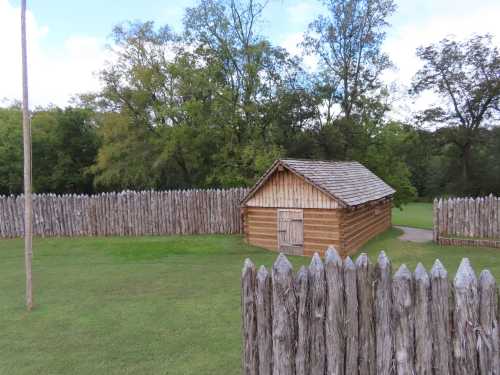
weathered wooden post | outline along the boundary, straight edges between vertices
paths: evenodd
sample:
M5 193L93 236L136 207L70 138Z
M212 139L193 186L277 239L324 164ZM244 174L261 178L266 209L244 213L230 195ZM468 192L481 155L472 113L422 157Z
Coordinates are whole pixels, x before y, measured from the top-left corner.
M415 270L415 358L415 371L416 375L432 375L432 338L431 329L430 306L430 282L429 277L423 265L419 262Z
M284 254L280 254L273 266L272 271L272 282L273 324L272 330L273 346L273 375L291 375L295 374L295 365L297 330L297 309L292 266Z
M375 345L374 303L373 294L373 267L366 253L362 253L356 260L357 291L359 303L358 305L359 313L359 375L376 375Z
M257 339L256 311L255 296L255 265L248 259L246 259L243 266L241 282L242 295L241 296L241 301L243 340L243 359L242 357L243 374L248 375L258 375L258 362Z
M297 349L295 363L297 375L308 375L310 370L310 347L311 337L310 332L311 308L309 288L310 290L309 271L305 266L302 266L297 274L295 282L295 290L297 301Z
M393 301L394 334L395 354L395 359L396 371L398 375L412 375L415 373L414 364L414 310L412 284L412 275L408 268L403 263L394 276L392 285Z
M325 328L326 344L327 368L327 374L332 375L344 375L344 369L345 336L344 331L344 288L342 266L342 260L335 248L331 246L327 249L325 263L325 268L327 299Z
M479 320L480 326L477 344L479 355L479 374L496 375L500 374L499 343L498 314L498 294L495 279L489 270L485 270L481 272L479 279Z
M453 342L455 375L469 375L478 374L477 352L476 349L477 340L476 333L479 323L478 314L479 316L479 301L478 294L477 279L468 259L464 258L460 265L454 280L455 297L454 314L454 337Z
M326 309L326 293L325 270L323 263L317 253L315 253L309 266L310 284L310 317L311 321L310 330L310 375L325 375L326 363L325 333L324 328Z
M436 374L448 375L453 373L451 345L451 326L452 326L449 301L450 297L450 284L448 278L448 273L440 261L436 260L431 270L431 327L433 346L433 360L432 364Z
M272 295L271 276L268 271L264 266L261 266L256 277L256 305L257 327L257 336L259 367L259 375L272 375L272 318L271 311Z
M344 280L345 302L345 321L346 343L345 368L345 374L356 375L358 374L358 354L359 350L358 339L358 299L357 290L356 267L350 257L347 257L344 261Z
M439 238L439 210L438 201L436 197L433 202L433 240L436 244L437 243Z
M392 293L391 264L384 251L382 251L379 256L378 261L375 267L375 286L374 290L375 300L375 315L376 337L376 375L391 375L393 366L393 339L391 322L392 304Z

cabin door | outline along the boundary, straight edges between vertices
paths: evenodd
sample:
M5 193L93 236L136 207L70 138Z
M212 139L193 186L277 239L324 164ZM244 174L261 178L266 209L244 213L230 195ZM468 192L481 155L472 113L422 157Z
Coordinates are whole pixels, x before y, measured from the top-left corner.
M304 244L303 235L303 209L278 209L278 241L279 251L291 255L303 255Z

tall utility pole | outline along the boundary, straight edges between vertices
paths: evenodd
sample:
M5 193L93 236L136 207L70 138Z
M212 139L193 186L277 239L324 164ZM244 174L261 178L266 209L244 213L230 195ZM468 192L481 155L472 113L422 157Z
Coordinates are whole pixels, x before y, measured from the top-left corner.
M21 0L21 22L22 56L22 72L23 94L22 110L23 116L23 137L24 159L24 228L25 250L26 291L26 306L28 311L32 311L33 305L32 280L32 188L31 133L31 127L29 110L28 91L27 47L26 28L26 0Z

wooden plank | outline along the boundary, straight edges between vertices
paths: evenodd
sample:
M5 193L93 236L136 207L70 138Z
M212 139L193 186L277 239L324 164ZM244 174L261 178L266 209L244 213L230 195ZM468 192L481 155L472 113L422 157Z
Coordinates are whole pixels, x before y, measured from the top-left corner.
M257 337L256 307L255 294L256 281L255 280L255 266L248 258L244 264L241 280L242 299L241 306L243 326L243 354L242 358L243 364L243 373L246 375L258 375L258 360Z
M378 261L375 267L375 285L374 289L375 303L376 348L376 375L392 375L393 347L393 338L391 317L392 311L392 290L391 267L391 262L382 250L378 258Z
M256 307L257 329L258 356L259 362L259 375L272 375L272 326L271 305L272 299L271 276L265 267L261 265L256 277Z
M345 327L346 339L345 374L358 375L358 355L359 351L358 332L358 297L357 290L356 267L349 256L347 257L344 262L343 268L344 278L345 310L346 323Z
M326 345L327 373L332 374L343 375L345 359L344 355L345 349L345 341L344 320L343 269L342 260L334 247L329 247L326 253L325 268L326 290L326 312L325 327Z
M272 280L273 322L272 332L273 346L273 374L277 375L282 374L295 374L295 365L297 330L297 302L294 289L294 279L292 269L292 265L284 255L280 254L273 266L272 271Z
M310 346L312 336L310 330L311 306L309 288L309 270L304 266L302 266L297 274L295 283L295 287L297 302L297 347L295 363L297 375L308 375L310 371L310 367L311 363L310 358Z
M451 346L451 329L452 325L451 316L451 307L449 303L451 292L448 278L448 274L446 270L439 260L436 260L431 270L431 316L432 322L431 328L433 339L433 366L436 374L449 375L453 373L453 368Z
M356 260L357 292L359 302L358 306L359 312L359 375L376 375L376 370L375 350L376 348L375 340L374 307L373 280L373 267L366 253L362 253Z
M485 270L481 272L479 279L479 318L480 328L478 332L477 343L479 358L479 374L500 374L500 357L498 318L498 294L495 279L489 270Z
M431 328L432 324L430 312L431 311L430 304L430 280L426 270L422 264L418 263L415 272L415 375L432 375L432 337Z
M455 375L467 375L478 374L478 366L476 348L477 341L475 331L479 324L479 299L478 294L477 279L471 266L468 259L464 258L460 265L454 280L455 301L453 319L454 334L453 339Z
M310 315L311 322L310 327L310 375L324 375L326 368L326 352L325 335L326 299L326 292L325 269L323 264L317 252L313 257L309 266L310 284L310 304L311 308Z
M412 275L406 265L402 264L394 276L392 284L393 309L394 329L394 344L396 372L402 375L415 375L414 360L414 307L412 285Z

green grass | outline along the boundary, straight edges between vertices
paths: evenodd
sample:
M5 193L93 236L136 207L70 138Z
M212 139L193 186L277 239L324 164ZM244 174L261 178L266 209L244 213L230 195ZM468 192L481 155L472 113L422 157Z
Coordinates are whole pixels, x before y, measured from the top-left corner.
M257 264L271 265L277 254L244 244L240 236L215 236L121 238L37 239L35 243L34 276L36 309L31 313L25 313L24 306L23 244L21 240L0 241L0 354L0 374L240 374L240 273L244 258L249 257ZM486 266L500 278L500 250L473 248L442 248L429 244L412 244L398 241L399 230L390 230L367 244L366 249L374 260L380 249L386 250L396 267L403 261L413 268L419 260L429 267L437 256L441 259L450 272L454 273L462 256L469 256L477 270ZM294 268L310 261L306 258L293 257Z
M432 216L432 203L408 203L402 207L402 209L397 208L393 208L392 213L392 219L393 225L407 226L412 227L426 229L432 229L433 225Z

